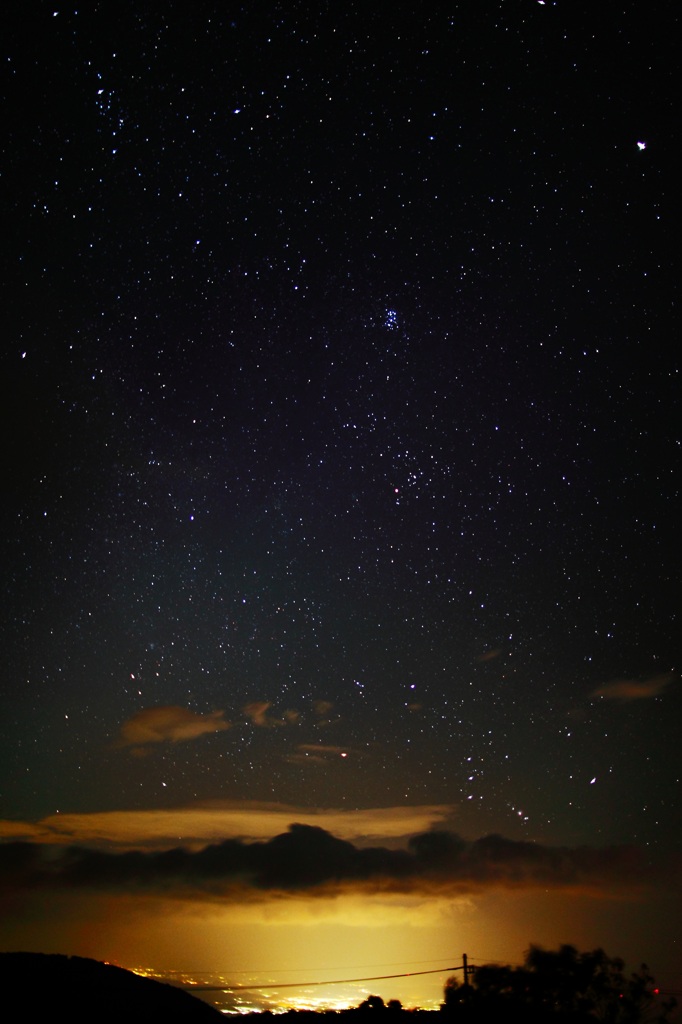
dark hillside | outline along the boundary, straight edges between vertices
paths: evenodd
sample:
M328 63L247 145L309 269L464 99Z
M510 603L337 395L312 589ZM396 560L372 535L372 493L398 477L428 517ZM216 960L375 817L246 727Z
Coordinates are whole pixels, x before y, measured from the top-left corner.
M29 1022L56 1019L73 1024L97 1024L101 1022L168 1022L181 1021L185 1024L209 1024L223 1018L218 1011L178 988L136 975L124 969L82 957L18 952L0 954L0 983L3 989L3 1019Z

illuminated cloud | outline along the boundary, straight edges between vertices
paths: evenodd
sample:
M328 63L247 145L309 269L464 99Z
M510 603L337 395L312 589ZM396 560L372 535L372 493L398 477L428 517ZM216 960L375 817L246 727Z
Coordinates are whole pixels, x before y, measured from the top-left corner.
M284 758L287 762L295 764L326 764L333 760L346 759L351 752L349 747L317 744L299 744L293 754L286 755Z
M341 721L341 717L334 710L335 706L333 702L325 699L317 699L313 701L313 712L316 720L315 723L318 727L328 727Z
M40 841L46 838L44 827L42 823L35 823L19 821L5 820L0 820L0 840L4 839L25 840L36 840Z
M322 699L318 699L313 702L314 711L317 716L327 718L334 706L333 702Z
M0 840L29 840L52 844L81 844L130 849L169 849L180 844L195 848L219 842L229 837L250 841L263 840L286 830L291 820L319 826L344 839L354 841L393 842L434 827L443 827L454 819L456 811L454 805L428 805L373 808L358 810L317 809L275 803L215 801L182 807L139 811L113 811L78 814L54 814L35 822L0 820Z
M295 823L286 832L268 840L249 843L233 838L197 851L177 848L160 852L131 851L115 853L69 846L60 848L28 843L0 844L0 890L8 894L59 889L159 893L164 896L232 903L256 902L285 896L334 897L344 894L400 894L455 897L492 889L565 889L604 895L619 889L637 890L665 870L637 848L616 847L607 849L552 847L491 835L470 843L451 832L432 831L412 837L405 848L393 849L382 846L361 847L314 826Z
M300 711L296 709L288 709L281 713L281 718L269 713L273 705L271 701L261 700L263 701L253 701L245 705L242 709L247 718L253 725L264 728L272 728L295 724L299 722L302 716ZM314 700L313 705L313 712L318 726L331 724L332 719L328 716L334 706L331 702L324 700ZM336 717L333 721L339 721Z
M592 692L591 697L602 697L606 699L624 702L655 697L665 689L673 679L672 673L666 673L642 681L634 680L614 680L603 684Z
M488 651L480 655L477 659L478 662L485 663L494 660L499 657L502 653L502 648L497 648Z
M244 706L243 711L252 724L259 727L270 728L285 725L286 719L278 719L268 714L269 709L273 706L271 701L253 701Z
M179 706L160 706L142 709L121 725L119 740L116 745L122 747L145 748L148 744L185 741L197 738L205 734L218 732L230 728L230 723L224 719L224 711L216 711L203 715Z

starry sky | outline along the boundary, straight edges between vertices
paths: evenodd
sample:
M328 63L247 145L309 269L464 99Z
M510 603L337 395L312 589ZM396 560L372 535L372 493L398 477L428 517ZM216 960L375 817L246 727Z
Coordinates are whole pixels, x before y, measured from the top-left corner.
M37 2L8 12L3 35L3 299L2 714L0 718L0 876L11 923L0 930L1 947L79 953L166 969L295 971L374 964L381 921L386 963L449 960L468 942L472 955L519 960L529 941L568 942L647 962L675 984L682 953L669 921L681 832L679 642L679 436L673 92L679 14L669 2L594 5L532 0L412 4L168 2L157 10L126 0L62 7ZM182 847L170 876L162 851Z

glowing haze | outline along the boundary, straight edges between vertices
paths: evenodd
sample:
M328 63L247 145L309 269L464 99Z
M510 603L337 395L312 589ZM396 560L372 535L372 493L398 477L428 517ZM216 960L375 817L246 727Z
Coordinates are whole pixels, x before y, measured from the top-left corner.
M60 815L34 823L5 822L0 825L7 841L0 849L3 913L0 942L49 951L70 950L205 986L232 985L232 992L202 993L224 1008L346 1005L372 992L413 1005L438 1005L444 978L465 951L474 963L486 959L518 959L530 940L556 946L568 933L578 945L600 944L636 958L643 922L663 909L676 866L667 858L646 856L636 848L562 848L493 836L470 843L442 827L457 818L456 807L371 808L353 812L256 805L176 808L170 811ZM439 971L336 986L310 983ZM279 834L282 821L298 819Z

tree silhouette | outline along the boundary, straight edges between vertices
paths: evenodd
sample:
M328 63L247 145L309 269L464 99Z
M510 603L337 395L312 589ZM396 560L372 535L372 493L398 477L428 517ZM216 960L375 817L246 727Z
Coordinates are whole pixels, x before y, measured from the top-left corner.
M383 998L376 995L370 995L361 1003L359 1005L358 1009L374 1011L386 1009Z
M472 969L472 985L463 986L454 976L446 982L442 1010L462 1021L484 1021L517 1018L535 1024L566 1022L566 1024L600 1021L604 1024L640 1024L665 1021L675 1003L658 1002L653 978L645 964L636 972L626 975L623 960L608 957L602 949L580 954L573 946L563 945L555 952L531 945L522 968L489 964Z

